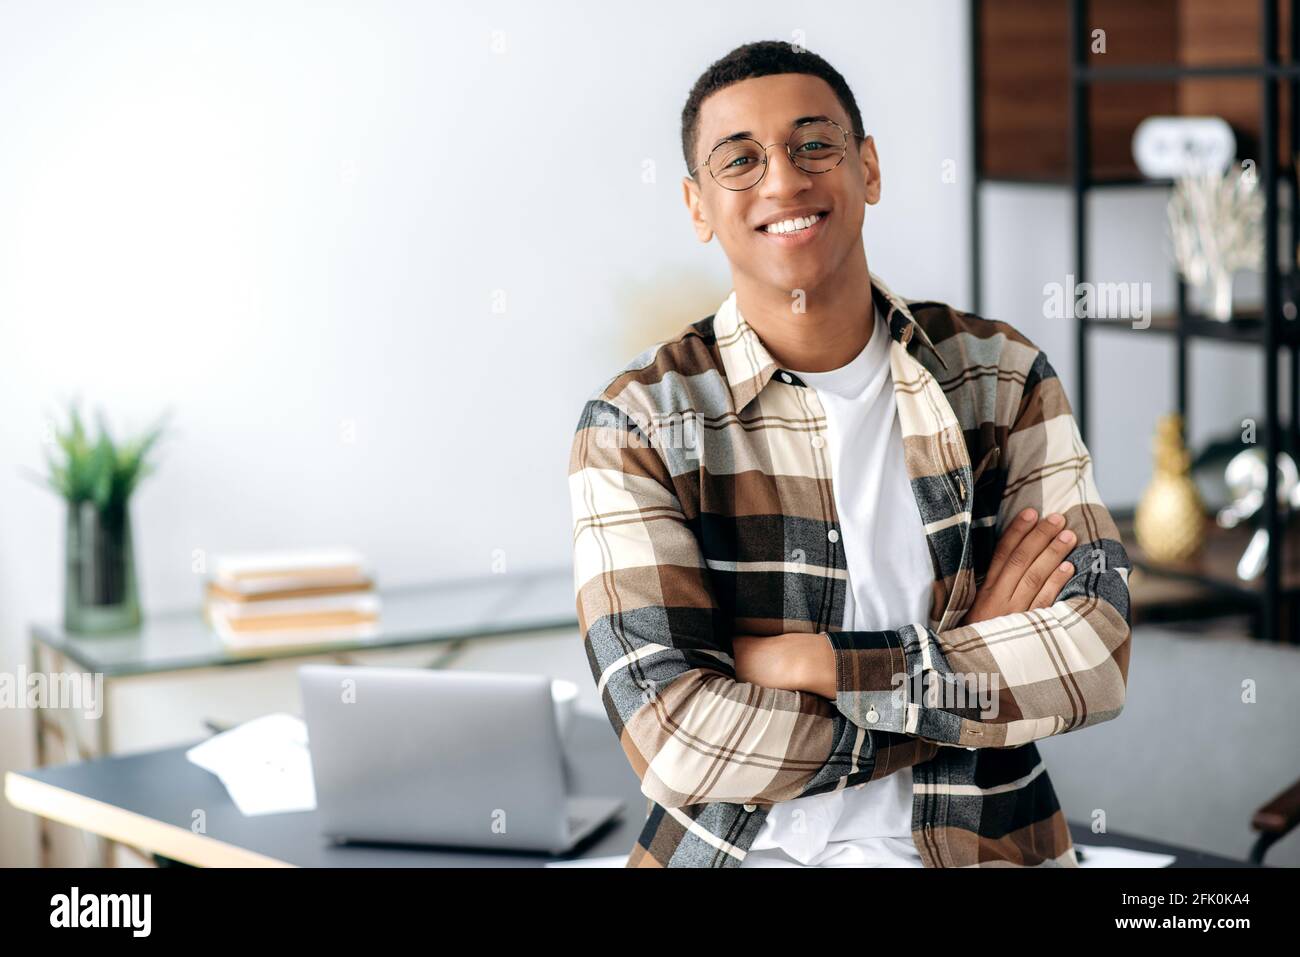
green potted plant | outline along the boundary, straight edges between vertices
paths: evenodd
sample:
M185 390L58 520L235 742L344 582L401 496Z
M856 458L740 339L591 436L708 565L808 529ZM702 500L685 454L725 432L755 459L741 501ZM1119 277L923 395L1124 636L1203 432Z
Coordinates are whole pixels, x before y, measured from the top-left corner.
M75 403L70 404L67 428L54 428L53 443L63 453L59 461L46 447L47 475L40 478L66 500L66 571L64 595L64 626L67 631L82 633L118 631L137 627L141 621L129 506L131 496L143 478L155 469L146 457L163 432L162 422L150 430L118 445L111 436L102 412L98 414L98 436L91 441Z

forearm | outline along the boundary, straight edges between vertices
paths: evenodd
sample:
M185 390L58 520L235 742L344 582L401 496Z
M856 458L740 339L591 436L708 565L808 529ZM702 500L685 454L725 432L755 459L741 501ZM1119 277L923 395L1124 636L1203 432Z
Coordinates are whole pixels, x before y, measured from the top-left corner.
M1080 574L1053 606L1001 616L936 633L923 622L892 630L788 634L767 638L776 653L754 666L753 678L764 684L814 694L831 702L857 725L870 731L917 735L939 743L968 746L1009 746L1098 723L1118 715L1125 699L1129 634L1123 554L1109 556L1116 566L1089 581Z
M1130 630L1125 613L1092 590L1084 595L1077 584L1071 594L1047 608L1002 616L939 633L921 623L885 631L831 632L828 639L835 658L836 708L864 728L914 734L929 740L971 747L1007 747L1093 725L1117 716L1125 700ZM1105 574L1123 580L1125 570L1113 569Z
M771 640L782 651L776 666L771 655L753 655L759 681L811 692L831 701L856 724L870 730L917 735L940 743L967 746L1008 746L1088 726L1117 716L1124 703L1129 641L1127 559L1118 541L1102 538L1091 544L1092 558L1076 553L1073 557L1084 570L1067 582L1053 605L981 619L940 633L920 622L895 629L783 635Z
M629 761L642 780L642 792L665 807L714 802L769 804L867 782L935 756L938 746L915 737L873 732L857 725L824 698L812 692L770 687L735 679L727 663L716 661L709 667L688 667L695 654L664 647L652 656L639 657L635 670L615 662L598 679L600 693ZM593 661L608 660L599 626L588 640Z

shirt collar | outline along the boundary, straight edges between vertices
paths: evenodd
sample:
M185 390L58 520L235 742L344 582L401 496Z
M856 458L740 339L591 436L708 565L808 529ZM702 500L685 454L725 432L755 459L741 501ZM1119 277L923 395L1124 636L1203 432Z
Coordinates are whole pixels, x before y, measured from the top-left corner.
M779 372L790 375L780 368L767 350L756 332L744 319L737 306L734 288L715 313L714 331L735 409L739 412L763 389L771 378ZM873 299L883 313L891 339L906 350L915 335L918 342L928 348L946 370L947 365L909 309L906 301L892 292L875 273L870 273Z

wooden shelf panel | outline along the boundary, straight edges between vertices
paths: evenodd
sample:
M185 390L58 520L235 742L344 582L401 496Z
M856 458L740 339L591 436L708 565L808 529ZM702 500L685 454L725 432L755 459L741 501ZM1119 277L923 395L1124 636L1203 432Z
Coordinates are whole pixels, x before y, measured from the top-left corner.
M1201 584L1216 590L1258 600L1264 596L1265 574L1247 583L1237 578L1236 566L1253 533L1253 528L1242 525L1232 529L1222 529L1208 517L1205 544L1198 555L1180 562L1159 562L1151 559L1137 543L1133 530L1132 518L1116 516L1115 520L1132 564L1148 573ZM1283 591L1300 594L1300 525L1293 521L1283 540L1281 586Z
M980 0L978 5L980 133L978 167L987 179L1069 180L1070 6L1068 0ZM1086 30L1105 30L1106 52L1086 54L1084 69L1102 71L1142 68L1247 68L1261 63L1259 3L1224 3L1219 0L1090 0ZM1131 158L1131 138L1139 122L1151 115L1213 115L1223 117L1237 133L1239 157L1258 156L1263 80L1248 76L1180 76L1172 73L1165 78L1111 78L1088 86L1089 179L1137 182L1141 178ZM1289 83L1279 82L1277 163L1291 165L1288 123ZM1288 43L1291 2L1279 2L1279 60L1291 63Z
M1232 320L1222 322L1200 315L1185 316L1184 331L1189 338L1200 338L1262 346L1265 340L1262 315L1259 309L1240 310ZM1150 325L1143 329L1134 328L1132 319L1117 319L1087 318L1082 320L1089 329L1110 331L1149 332L1165 335L1175 335L1178 330L1178 316L1172 313L1152 314ZM1278 323L1277 340L1279 344L1294 345L1300 344L1300 321L1283 319Z

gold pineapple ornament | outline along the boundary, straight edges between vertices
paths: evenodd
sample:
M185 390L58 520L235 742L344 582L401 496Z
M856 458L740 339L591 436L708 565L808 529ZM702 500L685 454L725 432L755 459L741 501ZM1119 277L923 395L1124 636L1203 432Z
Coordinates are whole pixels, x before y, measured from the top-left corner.
M1150 558L1157 561L1179 561L1193 556L1200 550L1205 538L1205 508L1196 486L1190 475L1190 455L1184 443L1182 417L1176 413L1160 416L1153 444L1155 471L1135 510L1134 532L1139 545Z

